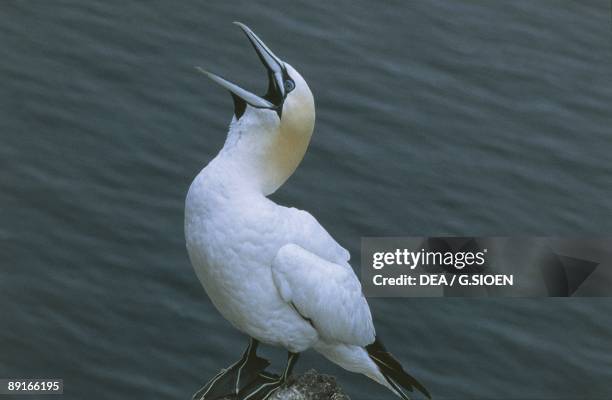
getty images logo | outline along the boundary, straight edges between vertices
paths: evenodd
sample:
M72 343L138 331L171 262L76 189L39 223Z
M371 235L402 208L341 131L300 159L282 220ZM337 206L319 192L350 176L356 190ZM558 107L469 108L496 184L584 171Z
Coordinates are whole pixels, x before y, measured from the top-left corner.
M413 270L418 266L433 266L447 268L451 267L457 270L462 270L466 267L474 266L481 267L486 263L487 248L477 251L452 251L430 250L421 249L417 251L412 251L406 248L387 252L373 252L372 267L378 271L386 266L401 266L409 268Z

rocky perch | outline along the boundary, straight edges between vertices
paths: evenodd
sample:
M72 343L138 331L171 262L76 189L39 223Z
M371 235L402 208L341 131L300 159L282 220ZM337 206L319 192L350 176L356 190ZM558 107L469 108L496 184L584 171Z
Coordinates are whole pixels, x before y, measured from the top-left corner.
M350 398L344 393L342 389L337 383L334 377L317 373L315 370L310 370L305 373L297 376L291 376L286 384L271 396L270 400L350 400ZM223 400L232 400L230 397Z

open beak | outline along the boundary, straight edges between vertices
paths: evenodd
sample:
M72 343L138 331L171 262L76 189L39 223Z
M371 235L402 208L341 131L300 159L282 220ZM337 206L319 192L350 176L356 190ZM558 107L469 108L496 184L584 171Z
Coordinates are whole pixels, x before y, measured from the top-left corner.
M205 70L199 67L195 67L221 86L230 91L235 101L242 101L256 108L271 109L280 111L285 97L285 91L283 81L286 73L284 63L277 57L272 52L250 28L239 22L233 22L243 30L259 57L262 63L267 69L269 81L268 86L268 92L262 97L255 94L211 72Z

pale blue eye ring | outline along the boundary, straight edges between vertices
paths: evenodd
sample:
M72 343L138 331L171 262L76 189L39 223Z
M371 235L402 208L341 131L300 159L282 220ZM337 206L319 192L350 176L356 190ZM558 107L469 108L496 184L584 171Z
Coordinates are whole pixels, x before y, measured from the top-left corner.
M284 81L284 86L286 94L287 93L291 91L295 88L295 83L290 79L288 79Z

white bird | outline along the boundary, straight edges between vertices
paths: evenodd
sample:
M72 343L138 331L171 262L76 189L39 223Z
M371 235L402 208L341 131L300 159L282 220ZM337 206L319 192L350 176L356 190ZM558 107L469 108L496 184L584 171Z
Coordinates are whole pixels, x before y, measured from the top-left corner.
M199 279L216 308L232 325L252 338L241 360L223 370L194 395L194 399L211 399L231 395L243 400L265 400L286 381L300 353L311 348L347 370L365 375L388 388L404 399L408 399L406 392L415 387L429 398L427 390L405 371L377 339L369 307L362 293L360 283L349 263L350 256L308 212L279 205L267 198L290 177L304 156L314 128L315 110L313 95L304 79L291 65L280 60L247 26L236 22L246 35L267 70L269 81L267 94L260 97L212 73L200 70L229 91L234 99L234 114L224 146L219 153L194 179L187 194L185 208L185 229L186 243L191 262ZM255 354L259 342L284 347L289 353L287 365L281 377L264 371L269 363Z

